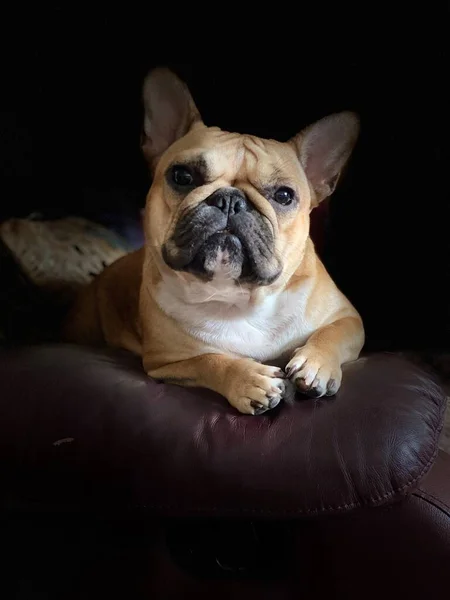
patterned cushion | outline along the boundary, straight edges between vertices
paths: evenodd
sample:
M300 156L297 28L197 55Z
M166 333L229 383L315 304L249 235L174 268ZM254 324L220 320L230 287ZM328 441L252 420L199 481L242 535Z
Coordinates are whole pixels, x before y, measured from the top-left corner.
M107 266L140 244L139 223L135 223L130 240L118 234L112 222L110 227L79 217L71 217L54 220L43 220L31 217L23 219L10 219L0 224L0 269L2 273L2 285L0 293L0 341L4 343L54 339L58 325L77 289L87 284Z

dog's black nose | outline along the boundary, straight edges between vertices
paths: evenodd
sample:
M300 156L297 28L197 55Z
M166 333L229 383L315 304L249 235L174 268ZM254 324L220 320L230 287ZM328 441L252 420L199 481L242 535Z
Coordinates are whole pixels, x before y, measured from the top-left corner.
M208 197L205 202L209 205L218 208L226 215L230 217L240 212L248 211L248 202L243 192L236 188L224 188L218 190Z

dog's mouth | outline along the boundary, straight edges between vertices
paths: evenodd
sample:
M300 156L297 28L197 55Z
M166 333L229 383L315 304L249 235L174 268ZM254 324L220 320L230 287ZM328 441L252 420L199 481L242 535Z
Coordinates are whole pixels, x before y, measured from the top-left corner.
M271 228L264 217L256 210L250 210L229 216L204 202L197 206L181 218L169 240L163 245L162 252L165 263L174 270L192 273L201 279L209 281L221 277L241 283L245 282L260 285L268 285L278 277L281 271L280 261L276 259L274 249L274 240Z
M226 230L220 230L212 235L201 247L188 267L188 271L208 280L216 278L228 279L236 281L249 274L250 266L250 260L244 246L238 236Z

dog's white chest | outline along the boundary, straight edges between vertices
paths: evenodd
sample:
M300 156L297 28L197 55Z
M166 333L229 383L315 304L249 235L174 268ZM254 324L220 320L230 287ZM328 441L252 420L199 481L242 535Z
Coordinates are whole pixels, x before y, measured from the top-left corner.
M156 299L162 310L175 319L184 330L203 344L206 351L225 352L262 361L274 360L304 343L314 331L305 319L304 308L307 295L306 290L300 289L294 292L286 291L278 295L269 296L257 306L250 305L250 294L232 282L214 281L210 284L202 283L187 290L176 289L172 283L162 282L158 287Z

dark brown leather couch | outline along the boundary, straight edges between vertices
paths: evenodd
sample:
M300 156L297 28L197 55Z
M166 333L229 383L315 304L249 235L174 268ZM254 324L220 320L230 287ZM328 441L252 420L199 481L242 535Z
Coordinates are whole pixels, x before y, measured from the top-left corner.
M37 346L5 351L0 355L0 376L3 549L8 561L4 574L18 598L165 598L358 599L399 597L412 599L447 598L450 564L450 457L436 451L445 405L444 394L432 377L396 356L383 353L363 358L346 369L343 386L337 397L327 401L291 398L273 412L258 418L237 415L221 397L204 390L189 390L152 382L141 371L139 361L126 353L60 346Z

